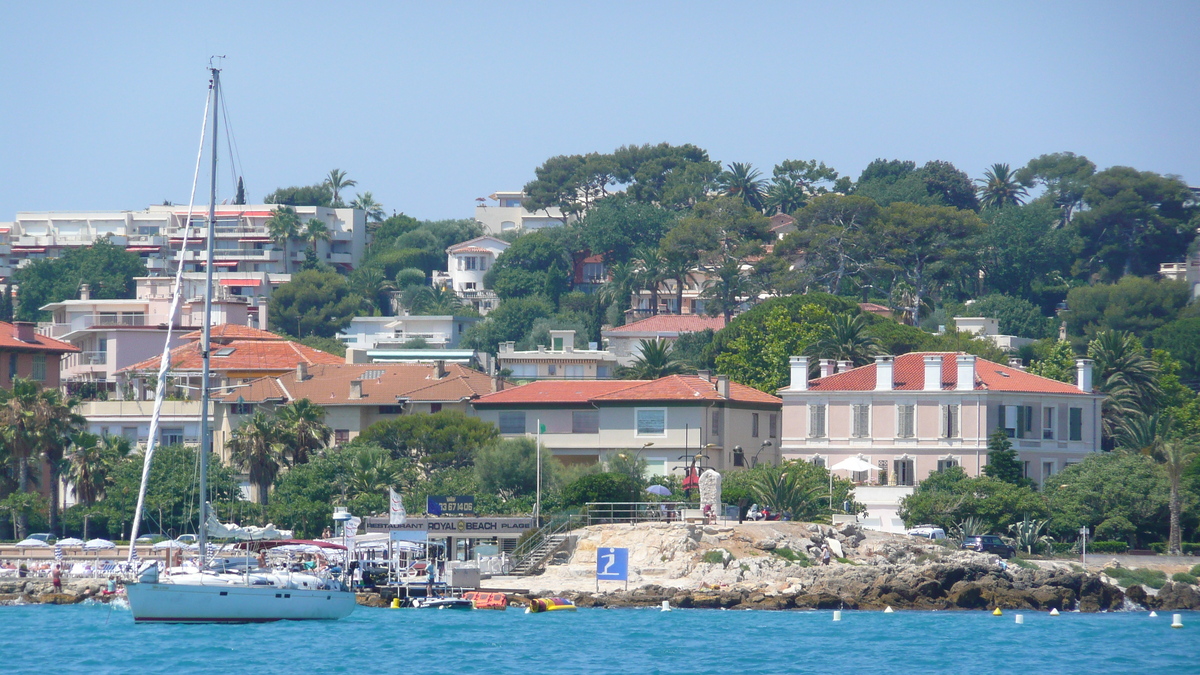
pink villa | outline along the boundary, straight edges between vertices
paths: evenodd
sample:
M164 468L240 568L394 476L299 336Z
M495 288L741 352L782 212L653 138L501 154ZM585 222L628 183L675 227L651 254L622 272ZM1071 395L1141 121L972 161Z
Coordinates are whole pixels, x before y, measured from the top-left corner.
M848 476L859 483L891 489L860 488L856 493L875 512L883 510L883 530L895 514L885 512L927 475L959 465L971 476L979 475L987 462L987 438L998 428L1005 428L1018 452L1026 476L1040 485L1063 468L1100 449L1100 415L1103 396L1092 391L1092 361L1078 358L1076 384L1063 383L962 353L911 353L898 356L878 356L873 364L854 368L847 362L820 361L820 377L809 380L809 357L792 356L790 385L778 393L783 398L782 458L833 466L847 458L860 458L878 469Z

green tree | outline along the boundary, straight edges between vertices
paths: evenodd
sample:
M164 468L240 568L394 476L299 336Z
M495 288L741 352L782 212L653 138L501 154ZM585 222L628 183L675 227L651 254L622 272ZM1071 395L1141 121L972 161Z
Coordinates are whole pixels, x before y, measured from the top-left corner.
M44 462L50 469L50 526L55 527L57 500L57 479L61 454L70 441L71 434L83 426L84 419L71 410L78 402L64 398L57 389L44 389L36 382L17 377L13 381L11 389L0 389L0 452L12 473L16 475L16 491L22 493L30 492ZM19 514L16 525L16 538L23 539L28 533L28 515Z
M311 252L315 257L318 242L323 241L328 242L332 241L332 234L326 224L322 221L316 218L312 218L305 223L300 233L302 239L308 242Z
M757 211L763 211L763 200L767 183L762 177L762 173L747 163L733 162L718 178L718 185L725 195L738 199Z
M263 202L267 204L273 204L293 206L332 206L332 191L326 183L316 185L306 186L295 186L284 188L279 188L264 197Z
M1088 182L1096 170L1096 165L1083 156L1077 156L1069 152L1042 155L1032 160L1015 174L1015 179L1027 188L1041 187L1045 189L1045 193L1038 201L1044 201L1060 211L1060 222L1065 223L1070 221L1074 212L1081 205Z
M1114 284L1100 284L1072 289L1067 296L1069 311L1066 316L1068 330L1075 335L1093 336L1103 330L1127 331L1139 336L1144 336L1173 320L1190 299L1186 284L1182 282L1126 276Z
M536 440L528 438L503 439L482 447L476 453L474 467L480 486L483 490L496 495L503 503L519 496L535 494L537 487L538 454ZM541 456L543 489L547 490L558 487L562 472L561 463L544 447Z
M354 448L350 464L347 471L341 475L341 484L347 498L352 499L382 495L399 486L402 480L402 472L387 450L378 446L363 445Z
M68 248L60 258L36 260L14 272L12 280L19 288L19 305L15 311L16 319L24 321L49 320L49 314L39 311L43 305L78 298L81 284L89 284L92 299L126 299L134 297L136 286L135 278L148 275L145 264L137 254L126 251L123 246L115 246L105 236L88 247Z
M608 265L628 260L637 246L646 241L656 242L670 230L676 219L676 213L655 205L637 201L623 195L614 195L600 201L578 223L581 243L593 253L601 254Z
M997 428L990 436L988 440L987 464L983 468L983 473L987 476L1005 482L1020 486L1032 486L1032 481L1024 477L1021 463L1018 458L1018 452L1014 449L1006 432L1001 428Z
M1050 344L1044 353L1037 359L1033 360L1027 370L1032 374L1067 383L1074 383L1076 378L1075 352L1069 341L1059 340Z
M332 435L332 429L324 423L326 412L325 408L307 399L298 399L276 410L275 419L280 435L283 439L285 452L290 454L289 463L292 467L306 463L311 454L328 446Z
M667 260L663 249L647 245L635 249L631 263L634 267L632 274L632 283L636 288L650 291L650 310L652 314L657 314L659 310L659 296L662 289L662 284L667 278L666 274Z
M1027 299L1048 311L1061 301L1069 289L1068 272L1074 259L1073 251L1078 245L1078 235L1072 230L1054 227L1060 212L1054 205L1042 199L1024 206L985 210L980 216L988 225L974 238L972 245L978 257L979 268L984 274L981 284L984 291L1000 292L1015 297Z
M1089 179L1083 198L1089 208L1076 214L1072 222L1082 237L1083 245L1078 263L1081 272L1091 273L1104 280L1114 281L1128 274L1148 275L1157 273L1159 261L1175 260L1195 236L1195 223L1189 224L1195 213L1192 192L1179 179L1117 166L1096 174Z
M1045 499L1029 487L1017 485L986 476L970 478L961 467L953 467L944 471L932 473L916 487L914 493L902 499L898 513L907 525L930 523L940 526L948 531L969 518L976 518L982 525L982 532L1002 532L1022 514L1027 518L1044 519L1050 512Z
M961 316L974 316L996 318L999 323L999 329L1002 334L1038 339L1047 338L1055 333L1054 320L1043 315L1038 307L1026 300L998 293L994 293L980 298L969 306L956 311L966 312Z
M639 353L630 366L622 371L622 379L643 380L650 380L681 373L684 367L675 357L670 342L660 339L652 340L644 339L639 342Z
M552 302L543 296L535 295L530 297L506 299L483 320L468 328L463 338L463 343L474 349L496 353L501 342L523 340L531 331L534 323L539 319L554 316L555 308Z
M630 495L639 493L640 487L634 479L627 475L616 473L597 473L582 476L565 486L562 490L562 498L564 506L583 506L590 502L630 502Z
M718 264L705 268L708 276L699 297L705 304L705 312L711 316L722 315L728 324L736 310L755 299L755 290L750 276L743 268L741 261L732 256L726 258Z
M292 275L291 281L280 286L271 296L269 302L269 311L276 329L290 335L303 338L308 336L331 337L349 324L351 318L360 314L364 304L363 298L352 292L345 278L337 273L312 270L306 270Z
M809 349L809 353L816 357L844 361L850 361L856 366L866 365L872 361L874 356L883 353L876 338L870 334L868 323L864 315L854 315L847 313L833 315L830 320L829 331L817 340Z
M833 315L821 305L803 305L794 317L785 306L775 305L765 314L737 326L736 336L724 343L715 360L718 370L737 382L771 393L787 385L790 373L788 364L790 356L805 353L810 346L828 334L828 325Z
M562 235L551 230L537 230L520 236L499 257L485 276L485 285L495 291L500 298L507 299L542 294L554 299L569 290L573 265L571 253L561 240Z
M113 478L111 473L117 463L129 455L131 448L129 441L121 436L98 435L80 431L72 437L72 444L65 458L67 463L65 477L73 486L76 499L81 504L91 505L103 499L106 489L112 484Z
M362 210L366 213L366 217L369 222L380 223L385 219L386 215L383 205L377 202L370 191L355 195L355 199L351 202L351 208Z
M1150 342L1156 349L1164 349L1181 363L1180 377L1190 383L1200 382L1200 317L1193 316L1175 320L1160 327L1153 331Z
M302 228L301 221L294 208L290 206L277 206L272 212L272 216L267 220L266 227L270 238L281 247L285 261L289 259L289 243L301 236Z
M357 270L351 275L350 282L354 292L360 297L365 298L373 310L381 316L387 316L392 314L391 299L391 292L397 289L394 282L386 276L380 268L373 266L367 266Z
M276 421L263 412L259 410L250 418L243 421L232 433L227 443L231 458L235 465L248 473L250 482L256 486L258 502L264 506L268 504L268 493L285 460L283 435Z
M1088 355L1095 363L1096 389L1107 396L1102 405L1102 428L1104 448L1111 449L1123 421L1136 414L1149 415L1156 409L1162 392L1158 383L1159 365L1147 356L1139 340L1128 333L1113 331L1102 331L1088 344Z
M1167 534L1169 519L1169 483L1164 473L1149 457L1131 453L1094 453L1086 456L1081 462L1070 465L1043 485L1043 491L1049 503L1051 520L1050 531L1061 539L1075 539L1080 527L1096 528L1109 519L1122 518L1132 524L1136 543L1141 548L1150 541L1159 540Z
M869 236L869 225L879 218L880 210L877 204L867 197L830 194L816 197L797 214L797 230L789 234L776 246L777 250L791 253L804 252L804 265L824 287L827 293L837 293L841 288L843 279L864 274L872 264L875 251L874 243Z
M356 186L358 182L348 179L346 172L340 170L335 168L330 171L324 182L325 185L329 187L331 195L331 206L340 208L345 206L340 197L340 194L343 189Z
M493 442L499 437L494 425L457 411L442 411L427 415L405 415L377 422L364 429L356 442L378 445L392 453L394 457L408 460L421 468L426 477L435 470L471 467L477 450Z
M1011 170L1007 163L997 163L985 170L983 179L976 180L980 185L978 192L980 205L985 208L1003 208L1007 206L1019 206L1024 203L1023 198L1029 193L1016 178L1016 173Z
M779 467L770 466L758 473L751 485L755 500L777 512L789 512L793 520L812 521L820 514L828 513L828 486L807 479L803 471L805 462L798 463L790 462L785 466Z
M946 205L953 208L978 211L979 205L974 187L968 175L955 167L952 163L938 160L928 162L917 172L924 183L928 194L938 197Z
M964 263L969 263L970 255L967 245L970 239L985 227L973 212L947 207L895 203L886 209L877 229L873 234L882 245L882 260L912 285L915 300L907 310L914 325L918 324L917 313L935 281L957 273L961 275Z
M827 193L832 190L837 190L838 172L815 160L786 160L773 168L773 179L764 196L764 205L768 213L792 213L804 206L810 197Z
M1181 515L1183 506L1180 487L1183 476L1200 451L1195 439L1181 436L1174 427L1172 418L1154 415L1136 415L1126 420L1118 435L1118 448L1149 457L1161 466L1169 483L1169 521L1168 554L1181 555Z

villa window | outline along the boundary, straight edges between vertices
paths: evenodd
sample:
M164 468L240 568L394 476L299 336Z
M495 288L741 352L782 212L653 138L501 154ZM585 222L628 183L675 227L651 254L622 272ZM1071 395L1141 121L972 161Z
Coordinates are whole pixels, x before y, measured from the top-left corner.
M814 456L808 461L813 465L819 467L824 468L826 464L825 458L820 456Z
M636 423L636 436L665 436L666 432L666 408L645 408L643 409L637 409L635 413Z
M230 413L233 415L248 415L253 413L254 404L249 403L235 403L230 406Z
M526 415L523 410L518 412L499 412L499 429L501 434L524 434L526 431Z
M47 359L45 354L37 354L33 356L32 367L32 379L39 382L45 382L47 375Z
M941 437L947 439L960 438L959 404L950 404L941 406L942 412L942 418Z
M1069 408L1069 440L1074 441L1082 441L1082 428L1083 408Z
M938 460L937 471L940 473L959 465L956 459L951 458L945 459Z
M826 437L826 404L811 404L809 407L809 438L822 438Z
M710 430L710 435L715 436L719 435L720 431L720 417L721 413L718 411L714 411L711 413Z
M557 375L557 364L549 364L547 367L547 371L548 375L552 377Z
M852 409L853 423L852 436L858 438L870 437L870 406L866 404L853 404Z
M383 415L395 415L402 414L403 408L401 405L382 405L378 407L378 414Z
M898 430L897 437L902 438L911 438L915 437L915 405L909 404L898 405Z
M565 377L579 379L585 377L585 367L582 365L566 365L564 368Z
M751 420L751 435L754 439L759 437L759 425L760 417L758 413L752 413Z
M768 437L773 439L777 437L778 421L778 414L770 414L768 418Z
M18 355L14 353L9 355L9 378L10 382L18 376Z
M599 432L599 411L595 410L588 411L572 411L572 432L577 434L582 433L593 434Z
M430 414L441 412L443 407L443 403L439 402L430 403Z
M609 366L605 365L597 365L597 378L601 379L605 379L609 377L610 373Z
M350 439L348 429L338 429L334 431L334 439L335 445L342 445L348 443Z
M163 446L182 445L184 441L184 432L182 428L163 428L160 433L160 444Z
M1054 426L1055 409L1052 406L1043 407L1043 424L1042 439L1051 440L1055 439Z

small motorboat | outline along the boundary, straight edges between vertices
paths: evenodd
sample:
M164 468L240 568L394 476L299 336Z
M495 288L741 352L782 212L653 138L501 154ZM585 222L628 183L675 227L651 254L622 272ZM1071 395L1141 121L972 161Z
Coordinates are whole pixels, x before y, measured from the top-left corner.
M557 597L553 598L538 598L531 601L526 613L538 613L558 611L574 611L577 609L572 600L566 598Z
M436 609L446 609L469 610L474 609L474 605L471 600L463 598L431 598L427 599L413 599L413 607L417 608Z

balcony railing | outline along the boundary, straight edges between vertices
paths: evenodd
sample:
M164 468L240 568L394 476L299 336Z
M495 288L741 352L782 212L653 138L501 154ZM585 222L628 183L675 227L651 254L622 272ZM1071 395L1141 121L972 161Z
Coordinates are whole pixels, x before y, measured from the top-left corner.
M82 365L107 365L107 353L103 351L86 351L79 354L79 360Z

